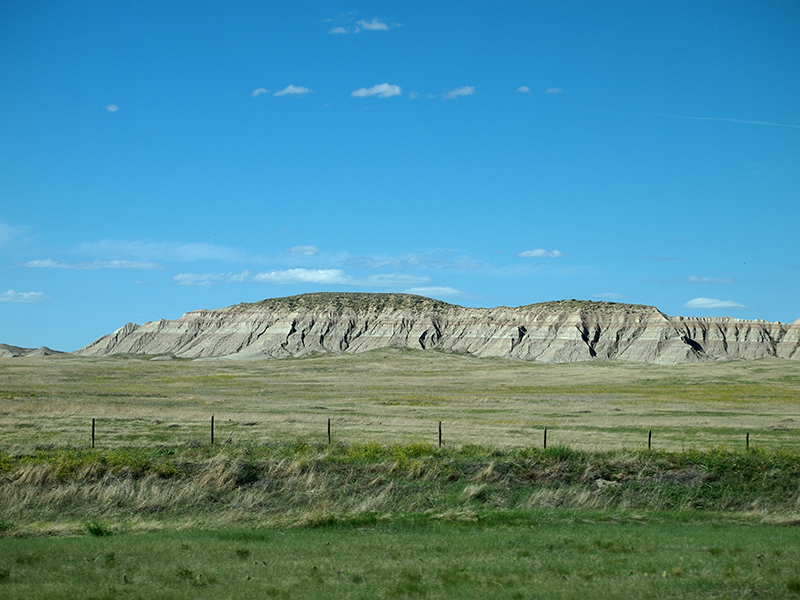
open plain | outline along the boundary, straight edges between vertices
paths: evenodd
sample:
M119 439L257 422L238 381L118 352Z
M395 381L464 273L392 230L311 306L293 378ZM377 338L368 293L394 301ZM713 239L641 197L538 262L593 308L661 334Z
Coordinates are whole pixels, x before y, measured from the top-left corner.
M664 366L616 361L544 364L441 352L388 348L361 353L270 360L198 361L122 356L92 358L63 355L2 359L0 373L0 598L111 597L447 598L718 597L792 597L800 594L797 524L800 520L800 362L776 359Z
M615 361L556 364L542 364L504 359L488 359L435 351L382 349L360 354L311 356L299 359L231 361L150 360L123 356L88 358L65 355L0 360L0 421L4 447L46 445L87 447L91 440L91 419L96 418L96 447L175 445L209 441L211 415L215 416L217 442L256 443L293 440L327 441L327 421L330 417L333 441L393 443L438 442L438 422L442 420L443 442L448 446L471 444L505 447L540 446L547 426L549 444L584 450L642 449L652 431L652 448L673 451L744 446L748 431L755 447L790 450L800 449L800 362L772 359L663 366Z

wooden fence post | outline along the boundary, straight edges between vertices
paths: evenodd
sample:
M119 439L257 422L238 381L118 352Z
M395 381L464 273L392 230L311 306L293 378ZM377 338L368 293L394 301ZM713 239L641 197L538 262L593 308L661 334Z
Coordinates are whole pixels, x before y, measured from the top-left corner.
M91 433L92 441L92 447L94 450L95 446L95 418L92 418L92 429Z
M746 449L750 450L749 449L749 442L750 436L748 431L746 434Z
M212 413L211 420L211 445L214 445L214 416Z
M441 449L442 446L442 423L443 422L439 421L438 426L438 444Z
M543 441L543 449L547 449L547 427L544 428Z
M331 443L331 420L332 419L328 418L327 423L327 427L328 445L332 444Z
M648 450L652 449L651 448L652 432L652 431L653 430L649 430L648 435Z

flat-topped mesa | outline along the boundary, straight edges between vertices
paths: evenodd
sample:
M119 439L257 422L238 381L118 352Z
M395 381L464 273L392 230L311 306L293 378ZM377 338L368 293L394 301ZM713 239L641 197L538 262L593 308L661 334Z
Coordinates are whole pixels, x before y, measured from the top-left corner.
M731 319L689 319L668 317L653 306L572 300L553 301L516 307L468 308L410 294L315 293L240 304L216 310L200 310L187 313L179 319L127 325L79 350L75 354L97 356L111 354L168 355L183 358L242 358L302 356L311 353L354 353L388 347L437 349L486 357L504 357L543 362L564 362L610 359L668 364L715 360L745 359L773 356L800 359L800 320L791 325Z
M233 310L240 308L249 309L256 308L271 310L340 310L357 311L394 310L408 310L417 311L435 309L460 308L459 306L422 296L402 293L375 293L319 292L286 297L267 299L254 303L243 303L228 308Z

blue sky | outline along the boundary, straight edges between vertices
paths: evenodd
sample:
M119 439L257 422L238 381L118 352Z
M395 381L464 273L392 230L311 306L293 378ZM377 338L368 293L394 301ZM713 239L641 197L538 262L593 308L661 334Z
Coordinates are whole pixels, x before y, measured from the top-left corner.
M29 2L0 2L0 343L73 350L127 323L179 317L183 312L314 291L411 292L467 306L515 306L567 297L654 305L668 314L793 321L800 316L800 5L796 2L149 2Z

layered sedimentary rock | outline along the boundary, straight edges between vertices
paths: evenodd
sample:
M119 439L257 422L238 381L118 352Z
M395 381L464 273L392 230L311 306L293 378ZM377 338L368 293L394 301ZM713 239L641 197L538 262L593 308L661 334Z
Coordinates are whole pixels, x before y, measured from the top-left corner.
M792 324L722 318L692 318L670 317L651 306L573 300L541 303L514 308L466 308L423 297L404 294L333 294L319 293L267 300L220 309L189 312L179 319L150 322L141 326L131 323L75 352L90 357L121 353L199 359L303 356L312 353L354 353L387 347L437 349L486 357L503 357L544 362L564 362L610 359L664 364L773 357L800 359L800 319Z

